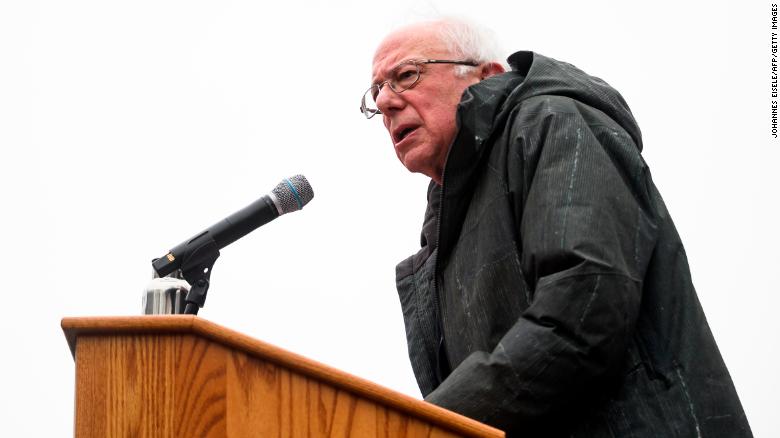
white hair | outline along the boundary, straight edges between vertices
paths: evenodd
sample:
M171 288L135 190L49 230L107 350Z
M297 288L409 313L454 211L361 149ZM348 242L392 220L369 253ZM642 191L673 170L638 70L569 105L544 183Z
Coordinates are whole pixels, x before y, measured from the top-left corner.
M479 63L494 62L498 63L505 67L508 67L501 54L501 49L492 31L466 19L450 17L434 21L437 26L442 41L450 52L462 59L475 61ZM461 76L466 74L472 66L457 66L456 73Z

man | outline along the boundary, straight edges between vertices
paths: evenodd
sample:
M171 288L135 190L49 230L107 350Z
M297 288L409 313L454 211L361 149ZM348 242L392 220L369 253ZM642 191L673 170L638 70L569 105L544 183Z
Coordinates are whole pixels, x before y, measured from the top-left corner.
M572 66L531 52L517 52L507 59L512 70L507 73L483 42L485 36L468 24L445 20L408 26L390 34L379 46L373 60L372 86L363 98L361 109L368 118L380 113L400 161L410 170L431 177L420 251L397 266L397 284L405 320L410 359L425 400L521 436L612 437L751 437L745 415L696 297L682 244L640 153L642 146L640 130L622 97L604 82Z

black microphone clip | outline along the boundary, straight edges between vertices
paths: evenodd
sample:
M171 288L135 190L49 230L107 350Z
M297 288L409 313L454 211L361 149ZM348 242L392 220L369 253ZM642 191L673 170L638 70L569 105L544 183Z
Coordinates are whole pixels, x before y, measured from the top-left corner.
M210 285L210 275L216 260L220 254L219 249L211 234L207 230L192 239L184 245L182 253L174 255L173 251L160 258L153 260L152 265L160 277L165 276L173 272L177 269L181 269L184 278L191 287L185 298L186 304L184 314L197 315L199 309L204 306L208 289Z

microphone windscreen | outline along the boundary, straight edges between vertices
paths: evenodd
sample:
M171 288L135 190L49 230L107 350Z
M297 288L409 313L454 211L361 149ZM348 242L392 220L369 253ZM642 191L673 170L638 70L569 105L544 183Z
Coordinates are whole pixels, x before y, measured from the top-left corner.
M271 197L280 215L299 210L313 199L314 194L311 186L307 180L303 175L296 175L282 180L271 192Z

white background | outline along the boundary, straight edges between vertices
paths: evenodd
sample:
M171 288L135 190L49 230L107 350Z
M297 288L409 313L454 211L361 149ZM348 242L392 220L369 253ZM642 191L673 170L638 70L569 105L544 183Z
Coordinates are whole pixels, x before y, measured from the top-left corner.
M72 435L74 364L58 323L63 316L139 314L141 293L151 275L150 259L268 192L283 177L303 172L314 186L315 198L303 211L279 219L226 248L216 266L202 317L416 397L420 397L408 362L400 308L394 286L394 264L416 250L425 202L426 177L408 174L398 162L379 118L367 122L358 111L359 98L368 85L373 49L387 31L406 21L438 12L464 15L493 28L507 53L528 48L574 64L614 85L628 101L643 131L646 159L686 245L697 291L757 437L778 436L778 329L778 205L780 141L770 137L770 2L701 2L452 2L176 1L3 1L0 5L0 272L1 276L0 431L1 436L68 436Z

